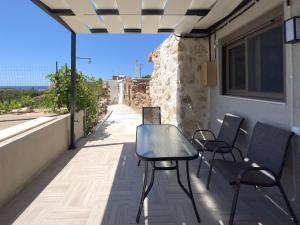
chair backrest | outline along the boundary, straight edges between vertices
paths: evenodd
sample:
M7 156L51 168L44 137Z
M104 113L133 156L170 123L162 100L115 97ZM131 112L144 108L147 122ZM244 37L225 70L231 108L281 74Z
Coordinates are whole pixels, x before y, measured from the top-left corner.
M233 147L237 138L238 133L242 123L244 119L238 116L230 114L226 114L224 117L223 122L222 124L218 135L217 138L219 140L225 141L229 146Z
M282 171L286 157L288 146L292 137L293 133L289 131L269 125L259 122L257 122L254 128L251 138L248 151L248 158L253 162L259 165L259 166L266 167L274 172L278 180L281 177Z
M160 107L143 107L143 124L161 124L161 112Z

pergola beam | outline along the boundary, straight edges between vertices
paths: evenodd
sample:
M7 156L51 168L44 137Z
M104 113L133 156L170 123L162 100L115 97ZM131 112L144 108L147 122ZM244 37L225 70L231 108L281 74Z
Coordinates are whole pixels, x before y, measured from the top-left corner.
M60 15L55 14L52 9L51 9L45 4L41 1L39 0L31 0L31 1L45 12L51 17L54 19L68 30L72 32L74 32L69 25L65 22L63 22L65 21L58 16Z

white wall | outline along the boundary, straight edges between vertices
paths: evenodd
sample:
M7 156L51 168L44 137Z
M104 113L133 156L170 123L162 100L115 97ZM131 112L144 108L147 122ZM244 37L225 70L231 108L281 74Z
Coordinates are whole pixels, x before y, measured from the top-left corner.
M109 104L118 104L119 102L119 82L121 81L115 80L106 80L108 81L103 81L108 85L109 95Z
M118 104L123 104L124 96L124 85L123 81L120 81L118 84Z
M0 143L0 207L9 200L44 169L60 155L69 149L69 140L70 134L69 130L70 118L69 114L60 116L50 122L26 131L11 138L1 142ZM75 117L78 121L77 126L75 123L75 129L76 139L79 139L83 133L83 112L78 112Z
M221 95L220 68L220 46L216 51L217 55L215 55L214 42L214 34L211 38L212 48L212 59L217 61L219 70L218 73L218 85L210 89L210 127L217 133L221 125L218 119L222 119L225 113L229 112L244 116L246 120L243 127L246 132L241 132L238 139L238 144L244 149L246 149L253 128L256 121L261 121L285 128L290 129L292 124L300 126L300 65L296 62L300 62L300 43L285 46L286 52L286 102L276 102L227 96ZM300 137L295 137L286 164L283 177L284 186L288 193L290 200L294 201L294 205L300 213L300 164L296 162L300 161ZM271 9L279 5L284 6L285 16L287 18L287 8L282 0L261 0L254 6L245 13L227 25L222 29L216 33L216 39L219 44L222 38L230 34L246 24L262 15ZM292 15L300 15L300 0L292 0ZM289 56L289 48L293 49L292 57ZM294 76L292 85L290 79L290 75ZM291 93L292 87L294 87L294 98ZM290 65L292 59L294 63L293 67ZM292 67L294 72L290 72Z

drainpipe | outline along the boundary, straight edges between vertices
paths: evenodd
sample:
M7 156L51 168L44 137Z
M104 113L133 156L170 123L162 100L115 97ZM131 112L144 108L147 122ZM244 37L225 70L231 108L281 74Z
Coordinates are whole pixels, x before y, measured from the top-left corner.
M71 116L70 121L70 144L69 148L70 150L74 150L76 148L75 141L75 125L74 127L75 119L75 114L76 104L75 100L76 92L76 33L72 31L71 34L71 80L70 99L70 112Z

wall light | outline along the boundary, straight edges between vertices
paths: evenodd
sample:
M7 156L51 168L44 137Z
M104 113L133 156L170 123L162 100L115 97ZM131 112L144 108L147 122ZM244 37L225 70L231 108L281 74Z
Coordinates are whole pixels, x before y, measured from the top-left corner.
M285 38L285 43L292 43L299 42L300 40L300 16L296 16L289 19L288 19L284 22Z

